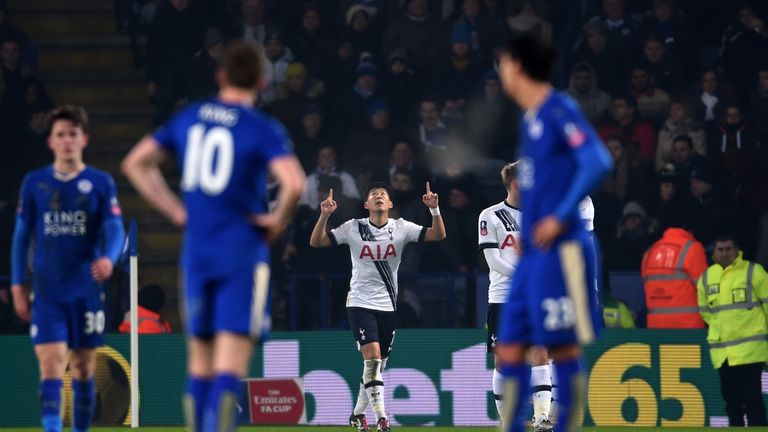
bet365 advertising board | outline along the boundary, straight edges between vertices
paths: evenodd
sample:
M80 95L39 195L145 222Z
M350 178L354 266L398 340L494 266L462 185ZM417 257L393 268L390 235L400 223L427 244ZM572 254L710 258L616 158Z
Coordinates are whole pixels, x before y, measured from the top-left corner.
M717 373L711 366L703 330L655 331L639 330L607 330L598 342L586 350L589 373L589 399L584 424L604 426L705 426L726 424ZM496 425L495 405L490 390L492 363L485 351L483 330L401 330L397 332L391 356L384 374L386 405L393 425ZM241 402L242 421L249 421L253 413L260 413L256 421L297 422L320 425L345 425L358 392L363 361L349 332L319 332L277 333L259 350L252 364L251 377L261 379L243 384L249 397ZM182 334L146 335L140 337L140 417L142 425L182 425L181 394L185 387L185 348ZM0 427L38 426L37 366L28 338L21 336L0 336ZM96 378L99 397L96 420L101 425L126 424L130 417L128 336L114 335L107 338L107 348L100 351ZM763 375L763 393L768 397L768 374ZM295 390L303 387L304 398Z

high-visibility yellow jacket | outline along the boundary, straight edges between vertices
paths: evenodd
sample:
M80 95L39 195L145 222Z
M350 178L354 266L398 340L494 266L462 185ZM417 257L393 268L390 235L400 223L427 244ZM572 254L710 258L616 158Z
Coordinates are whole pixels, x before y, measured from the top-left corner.
M698 302L702 317L709 326L707 340L710 347L710 354L714 368L720 368L727 358L729 365L740 365L754 363L768 362L768 275L761 265L750 261L744 260L741 251L735 261L725 268L718 264L711 265L702 275L697 284Z
M607 299L603 305L603 316L606 329L607 328L635 328L636 326L634 318L631 312L622 301L613 299Z

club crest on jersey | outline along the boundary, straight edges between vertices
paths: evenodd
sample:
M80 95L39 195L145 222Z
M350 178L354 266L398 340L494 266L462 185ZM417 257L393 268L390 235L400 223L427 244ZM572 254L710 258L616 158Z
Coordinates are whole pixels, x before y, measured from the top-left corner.
M570 122L565 124L564 129L565 134L567 138L567 141L570 147L575 148L579 148L586 141L586 137L585 133L581 130L573 123Z
M539 119L535 119L529 123L528 130L528 134L531 139L536 140L540 139L543 133L543 124Z
M381 261L385 260L390 257L396 257L396 250L394 244L387 244L382 251L382 244L376 244L374 248L366 244L362 246L359 256L359 259L368 258L375 261Z
M480 233L482 236L486 236L488 234L487 223L486 221L481 221L480 224Z
M86 194L90 193L93 189L93 185L91 181L87 179L82 179L77 182L77 187L78 191L82 194Z

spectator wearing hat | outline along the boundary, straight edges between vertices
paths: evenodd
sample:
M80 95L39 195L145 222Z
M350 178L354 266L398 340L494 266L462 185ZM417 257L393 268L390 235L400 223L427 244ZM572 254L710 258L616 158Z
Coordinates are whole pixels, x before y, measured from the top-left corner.
M181 0L172 2L162 2L158 8L149 31L147 43L147 91L155 102L155 113L152 120L156 124L161 124L169 117L176 103L187 94L186 81L190 61L203 44L205 38L207 21L202 3L196 0Z
M611 174L604 179L600 189L604 193L612 195L622 204L628 201L638 201L642 203L647 203L649 198L647 185L650 183L652 171L648 163L638 159L635 145L618 135L612 135L605 139L605 143L614 161L614 168Z
M205 39L203 49L196 53L191 62L189 73L187 95L188 99L192 101L204 99L212 97L218 92L218 85L216 79L216 73L217 67L223 53L223 40L219 31L215 28L209 28Z
M334 57L334 42L325 25L324 19L317 3L309 0L302 5L301 25L297 31L293 33L294 37L290 45L296 58L302 62L308 70L310 76L325 81L329 76L329 61Z
M670 163L664 166L661 171L657 176L656 182L654 183L655 189L648 208L649 214L655 221L659 232L662 232L671 226L675 216L678 212L678 208L680 200L678 194L678 179L674 169L674 165Z
M690 109L687 104L681 99L674 99L670 104L669 115L659 131L655 161L655 168L658 172L668 163L672 162L672 144L675 139L683 134L687 136L693 141L693 148L696 153L702 156L706 156L707 152L705 131L702 129L701 125L690 113Z
M368 122L368 108L371 102L377 98L379 93L379 75L376 67L372 62L366 61L362 61L358 66L355 72L353 83L338 96L334 113L336 117L334 121L334 126L346 134L346 131L353 128L365 126Z
M741 214L734 201L727 194L723 193L715 168L707 161L694 164L691 172L689 185L690 196L683 199L678 220L686 220L690 224L690 228L696 237L709 251L712 246L715 238L726 226L740 239L744 239L743 232L744 228Z
M454 28L449 40L449 50L432 71L430 86L432 91L444 97L446 102L450 100L452 104L457 105L456 109L461 109L468 99L481 75L486 68L483 63L471 49L472 40L470 31L461 22Z
M621 219L618 224L615 238L608 248L607 261L607 267L613 271L639 271L644 253L656 239L656 230L655 221L647 216L645 209L637 201L630 201L624 206Z
M294 57L289 47L285 46L282 28L275 26L267 27L264 53L267 61L264 79L266 83L265 87L259 94L259 103L263 106L267 106L273 103L277 96L278 88L285 83L287 78L286 73L287 69L294 60Z
M412 66L417 74L423 73L429 65L433 63L434 53L433 48L441 46L437 42L440 24L439 19L433 16L428 0L406 0L402 13L393 20L386 30L383 39L383 46L384 52L389 52L396 47L402 47L406 49L410 56Z
M668 93L662 89L657 87L653 81L648 67L643 64L637 64L630 68L630 89L637 102L637 110L640 116L654 125L660 125L668 112L670 97Z
M606 93L598 88L593 67L587 63L582 62L575 65L571 74L569 88L568 86L567 93L578 102L584 114L592 124L599 125L605 120L609 110L611 102L610 96Z
M461 14L458 19L454 22L454 28L461 26L467 29L470 35L470 48L472 52L487 61L493 58L493 48L498 42L504 40L504 30L500 23L482 9L481 0L463 0L461 3Z
M312 209L318 208L320 200L317 190L319 182L322 176L337 177L341 183L341 188L335 191L338 195L342 195L350 199L360 200L360 194L354 178L349 172L342 170L337 167L337 159L336 150L331 146L326 146L319 149L317 155L317 164L315 169L307 178L307 186L298 204L308 205Z
M587 63L593 67L597 86L613 96L626 90L627 62L627 53L608 50L608 28L605 22L598 17L594 17L583 26L583 35L580 41L576 44L570 64Z
M361 187L365 187L372 179L373 174L380 170L388 156L392 145L396 142L399 132L391 127L390 116L391 107L386 100L377 98L372 101L367 108L368 121L366 125L353 128L347 134L343 153L345 164L355 174Z
M652 161L655 156L657 135L655 130L651 124L646 121L639 119L636 114L637 106L635 98L630 94L620 94L612 96L611 105L611 115L612 119L606 125L599 129L599 134L604 140L611 135L619 135L626 139L627 141L637 143L639 147L638 158L645 161Z
M419 97L421 92L421 86L415 73L410 67L407 53L405 48L397 47L390 52L387 61L387 68L382 75L382 94L386 95L391 105L391 122L396 127L402 127L405 123L406 119L410 116Z
M378 10L374 7L358 3L350 6L347 10L345 18L345 29L354 37L359 48L363 52L367 52L377 58L380 52L381 46L381 38L377 23L374 19Z
M303 63L295 62L290 64L286 70L286 81L278 87L276 99L271 108L272 114L282 122L288 130L294 136L298 133L301 128L301 116L302 108L312 104L316 104L322 96L325 90L324 84L320 81L310 78L307 70Z

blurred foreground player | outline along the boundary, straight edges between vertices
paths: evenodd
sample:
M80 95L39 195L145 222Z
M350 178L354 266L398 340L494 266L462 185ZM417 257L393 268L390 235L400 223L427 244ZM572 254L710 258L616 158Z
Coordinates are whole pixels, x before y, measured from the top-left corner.
M441 241L447 236L438 205L438 195L432 192L427 181L423 202L429 209L432 216L432 227L428 228L402 219L389 219L389 212L393 205L387 184L375 183L369 188L364 205L369 212L369 218L349 220L331 231L327 231L327 221L337 207L331 188L328 198L321 202L321 213L311 235L310 242L311 247L327 247L342 244L349 245L352 264L352 276L346 304L350 326L364 360L364 367L357 401L349 422L360 431L368 432L369 428L365 414L369 404L377 418L377 430L386 432L390 430L384 406L384 385L382 373L389 355L395 334L396 311L398 288L397 273L404 247L409 243L424 241Z
M515 273L507 302L502 309L496 353L501 361L505 387L503 423L506 431L523 431L528 410L530 369L525 362L525 351L532 345L546 346L553 361L559 396L558 431L579 431L586 392L586 381L581 366L582 346L594 340L597 311L595 254L594 245L579 213L579 204L611 169L611 159L594 131L579 111L575 102L552 89L548 82L554 59L554 50L533 36L524 35L509 42L502 52L499 69L504 90L526 111L518 172L521 192L522 224L522 256Z
M507 193L505 200L483 210L478 217L478 247L482 251L489 268L488 312L486 325L488 333L487 347L488 353L494 353L498 334L498 319L500 311L507 299L509 286L520 257L520 249L518 244L520 240L521 213L519 207L518 162L506 164L501 172L501 179ZM532 367L530 384L533 390L532 398L534 410L533 427L536 432L553 430L549 417L552 395L551 371L546 350L540 347L529 349L528 360ZM503 378L500 371L501 365L498 356L494 354L494 369L492 383L492 387L500 420L503 413Z
M187 226L181 258L185 316L188 335L188 386L184 405L188 426L194 431L229 431L236 426L236 409L240 388L240 379L248 372L253 342L263 339L269 329L270 318L268 310L270 273L268 240L276 237L285 229L304 187L305 175L290 148L290 142L284 129L278 122L254 109L258 90L263 83L263 58L252 45L242 42L231 45L225 53L222 66L217 73L220 87L218 98L188 106L157 131L141 140L123 162L123 171L145 199L178 226ZM169 153L182 163L183 173L181 183L185 204L170 190L158 165ZM280 185L275 209L267 214L266 178L269 173Z
M93 378L95 370L95 349L102 345L105 321L102 283L109 278L121 252L125 236L115 184L110 174L83 164L83 150L88 143L88 119L84 110L77 106L62 106L49 113L47 121L48 145L55 155L53 164L29 173L24 180L19 199L12 254L12 291L16 313L22 320L31 321L30 333L39 363L41 376L40 396L43 431L57 432L62 430L61 407L62 380L68 363L68 354L74 394L73 409L73 431L88 431L96 404L96 392ZM33 237L35 242L31 310L30 298L23 285L27 268L28 248Z

